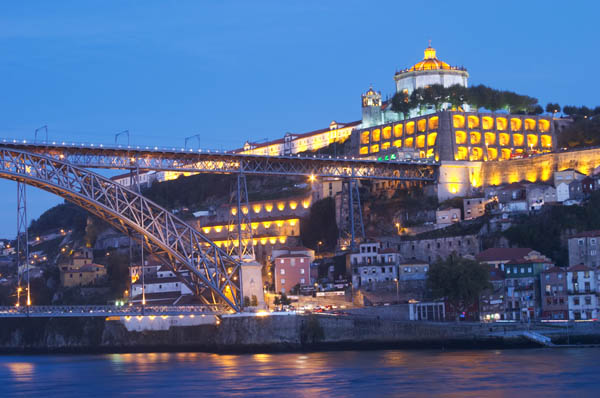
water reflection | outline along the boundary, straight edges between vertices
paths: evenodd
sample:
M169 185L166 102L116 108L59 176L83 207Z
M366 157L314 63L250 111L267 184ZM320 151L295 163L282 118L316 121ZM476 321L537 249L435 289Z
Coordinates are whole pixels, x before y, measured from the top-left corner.
M15 381L20 382L27 382L32 381L34 372L34 367L33 363L25 362L10 362L4 364L9 370L13 377Z
M439 396L458 397L583 396L596 396L597 380L600 365L597 361L600 349L552 349L468 351L358 351L276 354L226 355L199 353L164 353L63 356L0 357L0 397L15 395L29 395L47 391L52 395L80 397L92 391L96 396L106 396L135 394L153 396L173 395L186 396L270 396L301 397L326 396L392 396L403 395L421 397Z

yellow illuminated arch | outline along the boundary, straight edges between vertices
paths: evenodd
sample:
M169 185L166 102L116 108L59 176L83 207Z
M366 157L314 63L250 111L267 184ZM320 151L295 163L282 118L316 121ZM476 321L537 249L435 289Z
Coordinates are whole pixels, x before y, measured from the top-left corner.
M465 119L463 115L458 114L454 114L453 117L453 124L454 128L464 128L465 126Z
M402 147L402 140L395 140L393 143L394 146L400 148Z
M371 146L370 153L375 153L379 152L379 145L377 144L375 144Z
M466 136L467 138L466 132L458 130L459 131L455 131L455 140L456 144L465 144L467 139Z
M511 121L511 130L514 131L520 131L522 126L522 120L518 118L511 118L510 123Z
M417 121L417 128L419 132L424 132L426 131L427 121L426 119L421 119Z
M466 147L462 146L458 147L457 146L457 151L455 156L455 160L466 160L468 156L468 150Z
M413 137L410 137L405 139L404 147L407 148L411 148L413 147L413 143L414 139Z
M473 147L471 150L471 153L470 160L474 161L481 160L483 157L483 152L482 148L477 147Z
M550 128L550 123L548 120L544 119L540 119L538 122L538 127L540 132L548 132Z
M507 129L507 119L503 117L497 117L496 120L496 129L502 131L508 130Z
M427 150L426 158L430 158L434 157L434 150L435 149L431 148Z
M538 143L538 136L535 134L528 134L527 137L527 146L530 147L537 147Z
M511 149L506 148L502 148L501 151L501 158L504 160L509 160L511 157Z
M394 137L401 137L403 132L403 125L401 124L396 124L394 127Z
M389 126L383 128L383 140L387 140L391 139L391 127Z
M488 116L484 116L483 118L482 116L482 128L486 130L490 130L493 129L493 118Z
M362 155L366 155L368 154L368 150L369 150L368 146L364 146L360 148L360 152L358 152Z
M468 118L468 126L470 129L473 128L478 128L479 126L479 119L478 117L473 115L469 115Z
M487 154L488 160L496 160L498 156L498 152L496 148L488 148L487 150Z
M527 118L526 120L525 118L525 130L528 131L535 131L536 127L536 123L534 119Z
M368 131L363 131L361 134L361 144L368 144L369 142L369 138L370 132Z
M552 147L552 137L549 135L543 135L539 138L541 138L541 146L545 148L548 148Z
M372 133L372 142L376 142L380 141L380 129L374 129Z
M513 142L514 146L523 146L524 142L524 136L521 134L513 134Z
M500 133L499 136L499 145L502 146L508 146L509 144L510 138L509 134L505 133Z
M382 151L386 150L390 148L390 142L384 142L383 144L382 142L381 149Z
M415 125L414 121L412 121L407 123L406 124L406 134L410 135L415 133Z
M425 135L418 135L416 141L417 148L424 148L425 146Z
M429 118L428 125L429 123L429 130L435 130L438 128L439 122L439 118L438 116L434 116L434 117Z
M480 144L481 142L481 136L480 132L476 131L470 131L470 143L473 144Z
M428 147L432 147L435 146L437 135L437 133L435 132L430 132L427 136L427 143Z
M495 145L496 143L496 134L493 132L487 132L484 134L485 140L485 144L488 145Z

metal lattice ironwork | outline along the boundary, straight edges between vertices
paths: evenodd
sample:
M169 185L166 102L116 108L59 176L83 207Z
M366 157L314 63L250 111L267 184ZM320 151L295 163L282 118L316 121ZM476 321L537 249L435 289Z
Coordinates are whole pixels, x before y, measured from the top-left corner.
M148 170L199 173L243 173L247 175L274 175L369 179L405 181L434 181L439 164L430 159L422 159L381 162L375 160L309 156L271 156L249 155L226 152L217 153L213 151L176 149L128 147L124 148L90 144L46 143L31 143L20 140L9 140L5 139L0 142L0 146L50 156L59 160L65 160L74 165L89 168L126 169L138 167L142 170Z
M163 208L139 194L95 173L49 157L18 150L0 148L0 178L5 178L28 184L56 194L78 205L101 218L120 230L134 237L139 233L143 238L142 244L147 251L171 266L175 274L183 280L207 304L220 304L239 312L241 306L241 264L226 253L195 229Z
M252 231L246 178L244 174L238 174L235 186L232 190L230 203L233 205L230 211L230 219L228 225L227 243L226 248L229 255L242 261L246 259L251 260L255 260L255 255L252 236ZM236 209L234 215L233 209Z

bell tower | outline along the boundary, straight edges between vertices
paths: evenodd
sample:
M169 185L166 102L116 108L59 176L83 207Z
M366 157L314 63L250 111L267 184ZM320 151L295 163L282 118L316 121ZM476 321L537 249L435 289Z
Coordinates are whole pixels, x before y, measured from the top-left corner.
M373 90L372 85L367 92L361 96L362 102L362 127L367 127L380 124L383 122L381 107L382 102L381 99L381 93Z

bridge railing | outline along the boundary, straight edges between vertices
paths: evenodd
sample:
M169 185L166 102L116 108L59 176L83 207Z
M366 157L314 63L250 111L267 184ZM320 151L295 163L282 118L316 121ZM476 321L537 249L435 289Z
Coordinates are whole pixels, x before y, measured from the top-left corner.
M216 306L200 305L176 306L127 306L91 305L79 306L75 305L71 306L22 306L18 307L14 306L0 306L0 317L47 316L45 317L60 316L121 316L152 315L173 315L196 314L209 314L217 312L222 312L222 308Z

